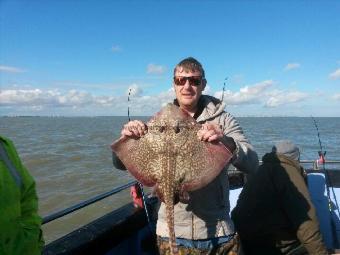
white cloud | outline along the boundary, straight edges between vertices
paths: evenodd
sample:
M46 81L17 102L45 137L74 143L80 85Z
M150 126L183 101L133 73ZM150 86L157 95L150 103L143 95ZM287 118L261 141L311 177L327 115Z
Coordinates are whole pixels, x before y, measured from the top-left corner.
M76 107L81 106L93 104L95 102L95 98L90 94L86 92L82 92L75 90L70 90L64 95L58 95L57 99L60 106L72 106Z
M4 106L8 105L13 106L36 106L34 107L42 106L65 107L80 107L82 106L99 104L103 105L107 104L110 98L108 96L104 102L102 97L96 97L86 92L82 92L73 90L63 93L57 90L46 90L46 91L39 89L20 89L18 90L4 90L0 91L0 106Z
M112 53L113 52L117 52L121 51L121 47L117 45L113 45L111 48Z
M277 107L281 105L285 105L302 101L308 98L308 94L302 92L296 91L289 91L277 90L269 93L268 94L269 98L266 101L264 105L271 108Z
M243 82L244 78L244 75L240 74L235 74L237 75L233 75L230 80L232 84L233 83L238 83L238 84ZM228 84L228 81L226 81L226 84Z
M333 99L337 101L340 101L340 93L337 93L333 95L332 98Z
M338 68L338 69L334 71L334 72L329 75L329 78L333 80L335 80L340 79L340 68Z
M163 74L166 70L167 69L163 66L159 65L157 65L150 63L149 65L148 63L147 69L147 73L150 74Z
M144 115L152 115L167 103L172 102L175 97L175 93L172 86L168 90L152 95L144 95L140 85L133 84L128 87L127 93L131 87L130 99L128 103L127 94L113 96L105 95L99 96L91 93L73 89L65 91L60 90L26 89L9 89L0 91L0 106L11 110L11 114L20 113L47 115L55 114L64 115L118 115L125 116L129 106L130 116ZM229 90L225 91L224 100L228 105L243 105L243 107L260 107L275 108L281 106L300 102L309 98L308 94L297 91L288 91L277 89L273 90L274 81L270 80L266 80L255 84L244 86L238 91L234 92ZM214 97L221 98L222 91L214 93ZM333 96L333 99L340 100L340 93ZM207 85L207 93L212 89ZM1 114L6 114L3 110Z
M324 97L326 93L325 92L325 91L318 88L318 89L315 90L315 96L320 97Z
M275 108L281 105L285 105L295 103L306 100L309 96L308 94L301 92L297 91L275 90L271 90L272 86L274 85L274 81L270 80L266 80L258 83L240 88L239 92L233 92L229 90L225 91L224 98L224 102L228 105L244 105L257 104L262 105L265 107ZM214 96L221 99L222 92L216 92Z
M207 84L205 88L202 93L202 94L209 95L211 92L211 87Z
M15 73L21 73L26 71L20 68L9 66L0 65L0 72Z
M127 108L129 107L130 116L145 115L143 116L152 115L168 103L172 102L175 97L175 93L173 88L168 89L168 90L156 95L148 95L130 98L130 101L128 102L126 97L115 98L115 101L120 102L117 104L120 108L114 110L121 112L124 116L127 112Z
M137 97L141 96L143 92L142 88L136 84L133 84L129 86L126 92L126 95L132 96L133 97Z
M284 70L287 71L300 68L301 65L298 63L289 63L285 66Z
M87 92L72 90L67 91L34 89L9 89L0 91L0 106L18 113L23 112L27 113L29 108L29 114L35 114L50 115L51 113L58 112L62 115L126 115L128 106L130 109L130 115L150 115L154 113L167 103L172 102L175 97L174 89L173 88L155 95L150 95L142 96L142 91L137 84L131 85L133 97L130 97L129 103L126 95L120 96L97 96Z
M173 88L171 88L166 91L159 93L161 94L150 96L144 96L133 98L130 102L130 111L131 115L145 115L152 114L158 111L162 107L166 105L167 103L172 102L175 97L175 93Z
M272 86L273 86L274 82L271 80L266 80L261 82L241 88L239 92L234 93L229 90L225 91L224 94L224 102L229 105L250 104L256 103L261 101L262 96L261 96L264 92L265 91ZM213 95L218 98L222 98L222 91L218 91Z

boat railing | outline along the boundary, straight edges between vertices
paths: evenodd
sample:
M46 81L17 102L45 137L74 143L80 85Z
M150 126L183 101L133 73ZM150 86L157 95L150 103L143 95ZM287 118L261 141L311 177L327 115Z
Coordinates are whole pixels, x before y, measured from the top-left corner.
M45 224L52 221L62 217L76 211L94 203L104 199L119 192L128 188L136 184L138 182L136 181L132 181L118 187L116 187L110 191L100 194L89 199L81 202L77 204L57 212L51 214L43 218L42 223L43 224Z
M67 215L71 213L79 210L85 207L97 202L122 191L136 184L138 182L134 180L127 183L118 187L116 187L109 191L98 195L67 208L56 212L44 217L41 224L45 224L50 222ZM310 160L302 160L299 162L303 165L308 164L312 164L314 170L318 170L319 169L314 167L318 165L316 165L316 161ZM330 164L340 164L340 160L327 160L326 163L327 167ZM235 172L240 172L235 168L231 168L231 170ZM260 161L261 165L262 161Z
M313 160L300 160L300 163L303 164L313 164L317 161ZM340 164L340 160L326 160L326 164Z
M301 160L298 162L304 166L309 164L310 166L311 164L313 170L321 170L323 169L322 164L318 164L316 160ZM326 168L330 165L340 164L340 160L325 160L327 161L323 164L327 167ZM230 170L238 171L237 168L232 165L231 166ZM261 159L259 162L260 166L263 163Z

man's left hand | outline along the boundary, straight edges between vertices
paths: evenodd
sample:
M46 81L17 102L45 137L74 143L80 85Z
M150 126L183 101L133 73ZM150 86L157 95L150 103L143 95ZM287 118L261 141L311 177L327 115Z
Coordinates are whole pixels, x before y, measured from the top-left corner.
M198 138L202 141L210 142L219 141L223 138L223 132L220 126L216 124L203 123L201 128L197 133Z

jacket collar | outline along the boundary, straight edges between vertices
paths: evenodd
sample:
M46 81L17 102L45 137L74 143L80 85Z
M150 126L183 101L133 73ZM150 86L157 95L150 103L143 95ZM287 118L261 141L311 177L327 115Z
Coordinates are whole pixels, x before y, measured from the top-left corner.
M219 115L224 111L225 105L224 103L223 103L218 99L214 97L206 95L201 95L201 97L199 98L197 110L194 115L193 117L199 122L203 122L207 120L215 117ZM175 98L173 103L177 106L179 106L178 100L176 99Z

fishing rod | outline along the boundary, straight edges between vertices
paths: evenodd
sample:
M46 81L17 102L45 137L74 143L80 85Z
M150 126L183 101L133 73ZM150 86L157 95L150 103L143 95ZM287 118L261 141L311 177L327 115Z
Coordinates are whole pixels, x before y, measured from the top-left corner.
M330 197L330 193L329 186L331 187L333 197L334 197L335 202L337 211L338 211L338 215L340 215L339 208L334 190L331 179L329 175L328 171L326 171L325 164L326 163L325 159L326 151L323 151L322 143L321 141L319 129L316 121L314 117L312 115L311 117L313 120L315 128L316 128L318 139L320 150L318 153L320 158L322 159L323 172L325 173L326 187L328 202L330 217L332 231L333 243L334 247L339 247L339 242L337 236L336 226L333 218L331 213L332 213L333 206L334 207Z
M222 88L222 93L220 101L220 105L224 104L223 103L225 90L226 84L226 80L227 82L228 78L227 76L224 80L223 89ZM225 126L225 122L223 122L222 131L223 131ZM220 122L222 115L220 115L219 119L219 123Z
M143 184L137 181L137 184L141 193L142 197L142 200L143 204L147 219L148 224L150 224L150 218L146 203L146 199L143 187ZM128 112L127 110L128 116L128 120L131 121L130 116L130 106L129 108L130 97L132 89L130 88L129 87L128 98ZM136 188L137 192L139 191Z
M225 90L226 82L228 79L228 77L226 77L224 81L223 90L222 89L221 103L223 102L224 98L224 94Z
M133 89L129 88L128 97L128 111L127 112L128 116L128 120L131 121L130 117L130 113L129 106L130 98L131 90Z

